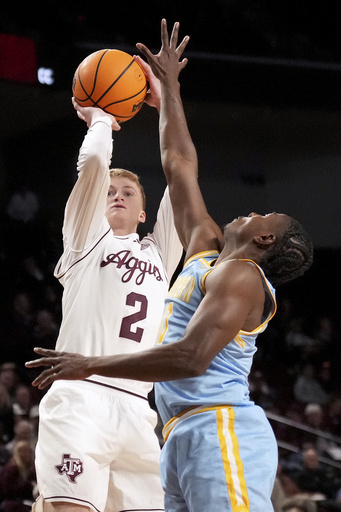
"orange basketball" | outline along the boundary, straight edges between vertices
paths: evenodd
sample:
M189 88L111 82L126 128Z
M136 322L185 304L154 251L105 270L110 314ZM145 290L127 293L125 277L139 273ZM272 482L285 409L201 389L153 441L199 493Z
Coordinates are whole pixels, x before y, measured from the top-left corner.
M139 64L134 60L132 56L125 52L113 49L102 49L91 54L82 61L75 72L72 85L73 95L81 106L93 106L98 107L111 114L121 123L130 119L137 114L141 108L147 92L147 83L145 75Z

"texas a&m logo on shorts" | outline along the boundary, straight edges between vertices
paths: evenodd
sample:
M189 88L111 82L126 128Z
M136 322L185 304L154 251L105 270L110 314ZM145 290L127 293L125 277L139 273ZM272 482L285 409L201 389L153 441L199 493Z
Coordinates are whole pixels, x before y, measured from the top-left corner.
M62 454L62 460L61 464L55 466L60 475L65 474L72 483L76 483L75 480L77 477L83 473L83 465L82 461L78 458L74 458L70 457L70 454Z

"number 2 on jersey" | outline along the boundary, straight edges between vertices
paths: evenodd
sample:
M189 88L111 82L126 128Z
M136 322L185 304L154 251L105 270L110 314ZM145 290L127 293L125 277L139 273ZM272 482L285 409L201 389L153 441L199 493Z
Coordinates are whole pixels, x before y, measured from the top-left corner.
M147 314L148 301L146 296L133 292L127 295L126 305L133 307L140 303L140 309L134 313L123 318L122 321L119 336L139 343L141 341L144 330L140 327L132 328L134 324L146 318Z

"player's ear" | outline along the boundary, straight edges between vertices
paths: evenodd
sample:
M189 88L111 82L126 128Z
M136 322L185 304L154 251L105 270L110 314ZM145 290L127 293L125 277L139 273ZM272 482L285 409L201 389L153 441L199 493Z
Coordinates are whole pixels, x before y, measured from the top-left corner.
M272 245L276 240L276 236L272 233L265 233L265 234L253 236L255 237L253 239L256 244L257 245L264 248L267 246Z
M138 222L141 223L145 223L146 219L146 215L145 211L141 210L141 211L138 218Z

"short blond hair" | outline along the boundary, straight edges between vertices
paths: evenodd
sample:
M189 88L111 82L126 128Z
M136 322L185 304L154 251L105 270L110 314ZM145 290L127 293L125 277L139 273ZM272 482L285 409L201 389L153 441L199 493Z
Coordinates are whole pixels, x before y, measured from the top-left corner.
M146 207L146 198L145 194L144 189L141 183L138 175L128 170L120 168L114 168L109 170L110 176L111 177L124 177L134 182L137 186L140 191L142 200L143 208L144 211Z

